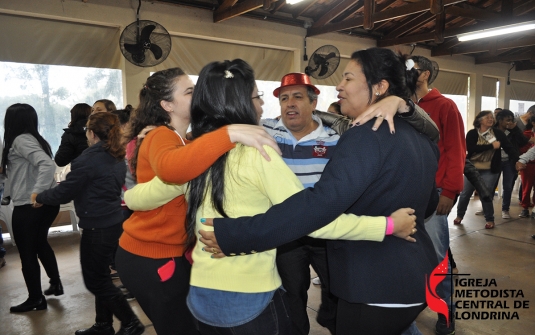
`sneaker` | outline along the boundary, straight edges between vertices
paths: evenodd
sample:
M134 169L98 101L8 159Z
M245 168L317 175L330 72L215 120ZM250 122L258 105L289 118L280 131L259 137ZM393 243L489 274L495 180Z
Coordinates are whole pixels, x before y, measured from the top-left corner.
M316 277L312 279L312 284L317 285L321 285L321 281L319 277Z
M452 317L450 320L449 326L447 325L446 318L442 315L440 313L436 324L435 331L437 335L454 335L455 333L455 321Z
M502 211L502 219L510 219L511 217L509 213L509 211Z
M535 211L532 211L532 212L530 216L531 219L535 219Z
M478 208L480 209L476 210L475 215L483 215L483 209L482 208Z
M520 212L519 217L524 218L525 218L529 217L530 213L529 215L529 210L527 209L522 209L521 214Z

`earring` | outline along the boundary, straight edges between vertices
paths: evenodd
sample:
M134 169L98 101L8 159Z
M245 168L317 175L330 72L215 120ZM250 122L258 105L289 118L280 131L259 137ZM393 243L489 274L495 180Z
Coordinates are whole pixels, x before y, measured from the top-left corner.
M378 96L381 94L378 92L376 92L375 95Z

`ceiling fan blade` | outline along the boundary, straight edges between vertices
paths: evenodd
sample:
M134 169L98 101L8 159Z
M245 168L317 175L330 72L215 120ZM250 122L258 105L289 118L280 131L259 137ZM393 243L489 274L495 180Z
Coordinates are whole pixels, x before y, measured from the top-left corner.
M161 58L163 54L163 52L161 48L157 45L155 44L151 44L150 49L154 56L157 60Z
M336 57L336 53L334 52L329 53L328 55L324 56L324 59L327 60L331 58Z
M156 27L155 25L146 25L142 30L140 36L140 41L142 41L149 40L151 34Z
M136 54L143 53L144 49L142 44L129 44L125 43L124 46L125 50L130 53L132 54Z

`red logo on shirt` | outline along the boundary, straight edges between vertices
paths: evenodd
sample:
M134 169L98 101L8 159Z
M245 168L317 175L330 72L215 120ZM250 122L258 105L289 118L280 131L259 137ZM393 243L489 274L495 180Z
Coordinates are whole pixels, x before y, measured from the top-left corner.
M449 316L448 305L444 300L440 298L436 292L436 288L444 279L448 269L448 256L447 253L444 259L432 272L428 280L426 273L426 301L430 309L438 313L442 314L446 317L448 328L450 323Z
M313 157L323 157L326 155L327 151L327 147L323 145L315 145L313 148Z

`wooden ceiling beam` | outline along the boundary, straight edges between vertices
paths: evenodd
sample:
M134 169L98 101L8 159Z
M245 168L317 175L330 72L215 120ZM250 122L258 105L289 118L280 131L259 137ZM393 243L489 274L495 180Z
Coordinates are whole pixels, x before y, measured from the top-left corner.
M439 44L444 42L444 34L446 17L446 13L443 9L441 12L436 14L435 34L434 41Z
M275 14L275 12L276 12L281 8L286 5L286 1L284 0L279 0L275 7L271 12L270 10L270 14Z
M318 0L312 0L314 1L310 1L307 3L301 8L296 9L293 13L292 11L292 17L295 18L299 17L299 16L305 12L315 4Z
M501 50L505 50L522 47L535 46L535 36L527 36L517 39L502 39L498 41L494 39L487 41L482 40L468 44L463 43L460 45L453 47L449 49L443 49L439 51L432 50L431 56L438 56L453 55L475 53L485 52L490 51L493 47L492 43L496 43L495 44L496 51Z
M459 6L451 6L446 9L446 13L450 15L463 17L472 19L480 21L490 21L501 20L501 15L497 13L488 10L475 7L464 4L465 5Z
M397 18L417 13L428 11L430 7L430 0L423 0L423 1L393 8L375 12L373 15L373 22L380 22ZM310 28L306 31L308 37L322 34L332 32L354 28L363 26L364 21L364 17L357 17L341 21L343 22L332 23L323 27ZM467 1L465 0L443 0L444 5L450 5Z
M413 30L417 29L433 20L436 16L429 12L425 12L420 14L417 16L409 18L402 23L397 26L386 35L385 38L395 38L402 35L406 34Z
M311 28L317 28L322 27L330 22L336 18L351 7L359 2L361 0L343 0L327 12L317 20L314 23Z
M520 71L531 70L535 69L535 65L534 63L522 62L517 62L519 63L515 63L515 71Z
M534 50L530 50L519 54L513 54L497 56L485 55L479 56L475 58L475 64L484 64L498 62L510 62L528 60L533 57Z
M393 38L378 40L377 45L379 47L387 47L396 45L407 44L419 43L432 40L434 39L434 32L415 35L411 35L398 38ZM490 23L487 22L463 27L446 29L444 32L444 36L445 38L457 36L457 35L481 30L495 27L497 23ZM535 13L531 13L516 18L512 23L518 23L535 20Z
M532 0L524 0L517 3L515 5L515 9L514 7L513 14L514 16L518 16L523 15L535 9L535 2Z
M364 15L363 28L369 31L373 29L374 25L373 15L375 10L375 1L373 0L364 0L364 7L363 5L364 11Z
M430 3L430 12L435 15L443 12L444 10L444 5L443 0L431 0Z
M216 11L224 12L226 10L232 7L236 4L238 0L224 0L224 2L218 7Z
M213 23L221 22L228 19L241 15L259 8L264 6L264 0L249 0L238 4L234 6L223 10L219 10L219 8L214 12L213 17ZM231 2L235 0L227 0L221 7L228 2Z

